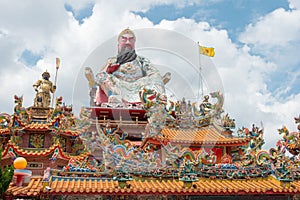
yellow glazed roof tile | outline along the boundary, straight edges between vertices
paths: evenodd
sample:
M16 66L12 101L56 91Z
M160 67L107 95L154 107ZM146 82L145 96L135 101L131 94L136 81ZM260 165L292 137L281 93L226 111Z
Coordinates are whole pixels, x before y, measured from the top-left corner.
M199 129L180 129L164 128L161 133L162 133L165 138L173 142L184 143L206 144L217 144L221 145L228 144L235 144L244 143L248 141L248 139L244 138L230 137L226 137L220 133L218 131L215 127L211 126L207 127L206 127Z
M77 178L67 177L60 177L50 181L49 186L53 189L48 193L53 194L94 194L98 193L105 194L119 193L126 194L142 193L147 194L168 194L173 193L191 195L220 195L236 193L245 195L270 193L273 194L297 193L300 189L300 181L295 181L291 183L291 187L286 187L273 177L247 180L213 180L201 178L197 181L192 183L192 187L187 186L184 182L175 179L165 180L158 180L154 179L148 180L132 180L125 183L131 187L120 188L118 181L108 180L103 180L95 178L85 178L81 177ZM41 178L32 178L28 185L22 187L10 186L7 192L15 196L36 196L41 194L45 194L46 191L43 187Z

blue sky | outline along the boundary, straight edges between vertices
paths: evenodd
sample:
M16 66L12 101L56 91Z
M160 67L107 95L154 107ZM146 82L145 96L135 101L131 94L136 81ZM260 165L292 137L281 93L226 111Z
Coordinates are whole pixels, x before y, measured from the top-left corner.
M226 29L229 33L231 37L236 42L238 33L242 31L248 23L254 22L258 16L262 16L280 7L285 9L289 9L288 2L284 0L227 0L225 1L205 1L197 5L191 5L183 8L179 8L174 5L164 5L156 6L152 8L146 12L138 12L136 13L143 17L146 17L150 20L155 24L157 24L162 20L174 20L182 17L195 19L197 21L207 21L213 26Z
M61 57L61 67L59 71L57 95L63 95L67 105L74 103L73 92L75 88L74 84L82 75L81 66L95 49L125 28L140 29L147 28L164 29L177 32L201 44L215 47L216 57L210 58L221 78L224 89L225 100L224 109L229 113L231 117L236 119L237 127L245 126L250 127L252 123L259 124L264 121L266 142L269 146L275 143L279 136L276 130L285 124L292 130L296 128L292 118L300 114L300 59L299 55L300 43L300 0L212 0L208 1L200 0L150 0L146 1L132 0L93 0L79 1L73 0L53 1L36 1L32 0L24 1L10 0L12 1L0 1L0 81L5 84L0 91L0 112L6 112L10 113L13 109L13 98L15 94L24 95L24 106L31 106L34 95L32 85L45 69L54 74L55 57ZM87 96L87 92L81 95Z
M74 10L74 9L71 4L66 3L64 6L65 10L71 12L74 17L79 23L80 24L82 24L84 19L90 17L92 14L92 12L94 5L93 3L89 3L79 10L78 11Z

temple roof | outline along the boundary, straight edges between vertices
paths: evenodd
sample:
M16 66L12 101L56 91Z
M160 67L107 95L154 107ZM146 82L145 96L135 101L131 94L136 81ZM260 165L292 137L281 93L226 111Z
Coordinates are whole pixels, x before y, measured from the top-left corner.
M8 194L12 194L14 196L38 196L41 191L42 193L43 188L41 180L43 179L41 178L32 178L27 186L22 187L14 186L10 186L8 190L7 191Z
M11 133L10 132L9 128L0 128L0 135L3 134L1 135L7 134Z
M42 130L48 130L52 127L48 125L50 124L39 123L35 122L34 124L34 122L26 125L25 125L24 129L29 130L41 131Z
M42 178L32 178L28 185L28 186L19 187L11 185L7 191L8 194L12 194L14 196L36 196L41 194L58 195L64 194L65 195L69 194L110 195L134 195L143 194L156 195L160 194L205 195L255 195L259 194L263 195L270 194L274 195L285 194L294 194L300 192L300 181L295 181L290 183L290 187L271 176L265 178L261 178L246 180L234 180L204 179L202 178L197 181L192 183L193 187L186 187L185 183L181 181L173 179L174 180L161 180L157 179L141 180L136 180L136 179L126 182L126 187L121 188L118 181L106 180L99 178L86 178L62 177L52 176L49 186L51 190L47 192L45 188L43 188Z
M41 131L51 131L56 130L53 125L52 123L43 123L34 122L26 124L25 123L24 127L20 127L19 130L23 130L34 131L38 132ZM68 129L61 129L58 131L60 135L61 134L71 136L80 136L78 135L82 132L79 130L73 130L66 128ZM3 134L12 134L11 130L8 128L0 128L0 135Z
M169 140L173 143L179 143L183 144L184 143L202 145L202 144L213 145L239 145L246 144L250 140L246 138L231 137L227 137L219 132L214 126L208 126L200 129L182 129L164 128L161 132L165 139Z
M9 149L11 149L20 156L26 156L24 157L31 156L47 156L53 153L54 153L55 150L58 149L59 154L61 158L67 159L74 158L78 160L82 160L90 153L86 152L76 156L67 155L69 154L63 152L61 147L59 143L55 144L48 148L38 149L28 149L21 148L17 146L10 142L9 142L7 146L7 147L3 153L3 157L6 157L4 156L9 155Z

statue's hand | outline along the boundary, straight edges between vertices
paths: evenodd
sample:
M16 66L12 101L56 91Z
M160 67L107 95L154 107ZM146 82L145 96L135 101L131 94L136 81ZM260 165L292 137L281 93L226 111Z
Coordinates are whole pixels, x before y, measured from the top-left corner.
M112 73L114 72L119 68L120 64L118 63L116 64L112 64L107 67L106 72L111 74Z
M105 81L107 78L107 74L109 73L105 72L101 72L97 74L96 77L95 82L99 85L101 85L103 81Z

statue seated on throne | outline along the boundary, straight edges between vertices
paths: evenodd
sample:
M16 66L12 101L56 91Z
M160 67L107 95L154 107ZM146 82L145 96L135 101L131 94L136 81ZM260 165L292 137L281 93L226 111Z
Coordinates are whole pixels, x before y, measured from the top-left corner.
M163 78L159 72L148 59L145 58L136 54L135 47L136 37L132 30L127 28L120 33L118 37L118 54L116 57L110 58L94 79L90 68L86 68L86 78L88 79L90 87L96 85L97 89L96 94L90 98L94 98L95 105L100 106L105 104L111 106L121 105L120 106L131 104L132 105L137 105L141 103L139 95L139 91L144 88L152 89L161 94L165 94L165 85L170 79L170 72L166 73Z

